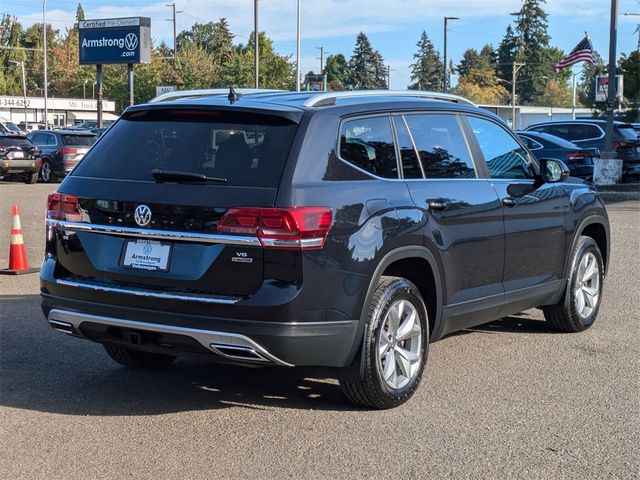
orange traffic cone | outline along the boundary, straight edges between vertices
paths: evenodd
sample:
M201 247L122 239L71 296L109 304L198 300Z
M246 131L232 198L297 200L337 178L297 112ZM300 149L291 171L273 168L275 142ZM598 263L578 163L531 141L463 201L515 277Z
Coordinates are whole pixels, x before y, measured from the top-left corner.
M37 272L39 269L30 269L28 265L21 227L19 213L17 205L12 205L12 226L10 239L9 262L9 268L5 270L0 270L0 273L7 274L20 274Z

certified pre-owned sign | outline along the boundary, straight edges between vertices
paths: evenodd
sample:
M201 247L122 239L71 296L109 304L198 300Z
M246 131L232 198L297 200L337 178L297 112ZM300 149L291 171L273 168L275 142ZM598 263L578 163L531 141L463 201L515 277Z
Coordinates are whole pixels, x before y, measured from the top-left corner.
M143 17L135 17L127 19L109 19L85 21L79 23L80 64L106 64L129 63L149 63L151 54L150 19Z

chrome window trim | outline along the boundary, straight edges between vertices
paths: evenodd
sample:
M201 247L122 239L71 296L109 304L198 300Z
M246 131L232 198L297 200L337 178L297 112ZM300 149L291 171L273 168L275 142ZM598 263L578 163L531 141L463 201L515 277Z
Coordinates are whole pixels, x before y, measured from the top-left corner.
M117 236L151 238L159 240L176 241L183 241L214 244L236 245L243 246L261 246L260 240L256 237L246 236L211 234L195 232L185 232L135 228L112 225L100 225L88 223L75 222L71 222L60 220L47 219L47 227L51 227L59 230L78 232L98 233Z

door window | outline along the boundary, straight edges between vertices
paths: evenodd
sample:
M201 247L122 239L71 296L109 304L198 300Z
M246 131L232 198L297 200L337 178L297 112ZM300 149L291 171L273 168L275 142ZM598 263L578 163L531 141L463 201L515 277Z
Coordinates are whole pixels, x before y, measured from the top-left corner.
M475 169L464 137L462 133L456 116L448 114L416 114L405 116L409 128L417 149L424 173L426 178L475 178Z
M494 122L482 118L469 116L468 120L480 147L492 178L505 179L525 179L533 177L533 172L528 154L516 140L501 126Z
M379 117L362 118L346 121L341 125L340 140L340 155L342 159L376 176L386 178L398 178L398 172L394 141L389 117L385 116L377 116Z

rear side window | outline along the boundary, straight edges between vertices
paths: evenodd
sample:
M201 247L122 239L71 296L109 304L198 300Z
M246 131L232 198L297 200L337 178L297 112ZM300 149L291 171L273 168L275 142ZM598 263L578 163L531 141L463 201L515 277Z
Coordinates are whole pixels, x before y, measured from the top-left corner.
M467 117L484 157L491 177L499 179L525 179L533 177L533 173L528 154L512 136L501 126L491 121L476 117Z
M461 130L456 116L445 114L416 114L405 117L418 152L426 178L475 178L474 166L466 142Z
M56 138L54 135L50 134L44 134L46 138L46 144L49 145L56 145L57 143Z
M518 135L524 144L531 150L543 149L542 148L544 147L541 144L529 137L522 135Z
M92 135L70 135L66 134L62 136L62 140L64 145L87 146L91 146L95 143L96 137Z
M115 124L101 139L100 143L90 151L73 173L79 176L148 181L154 181L151 171L155 169L203 174L212 177L222 177L228 180L227 185L240 186L277 187L298 125L282 117L210 110L151 110L132 113Z
M360 118L343 122L340 133L340 158L374 175L384 178L398 178L397 164L392 130L389 117L385 116Z

